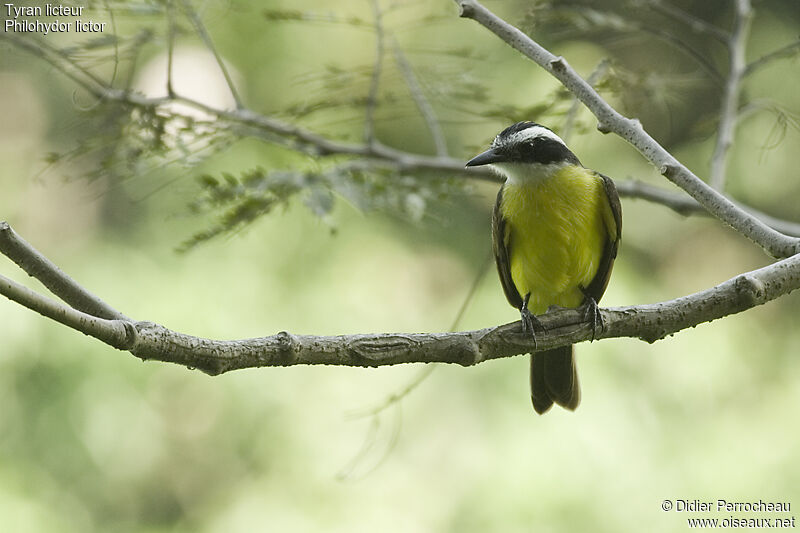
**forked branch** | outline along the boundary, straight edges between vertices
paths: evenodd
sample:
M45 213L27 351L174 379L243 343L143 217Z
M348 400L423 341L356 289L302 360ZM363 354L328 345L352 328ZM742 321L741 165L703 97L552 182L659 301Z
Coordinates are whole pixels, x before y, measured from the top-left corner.
M60 303L0 275L0 294L45 316L139 358L170 362L216 374L240 368L310 364L377 366L416 362L444 362L464 365L577 343L592 338L593 332L580 310L556 310L540 318L546 330L537 336L536 344L514 323L480 330L446 333L325 336L295 335L285 332L262 338L222 341L189 336L150 322L134 321L90 293L22 239L4 222L0 222L0 251L66 303ZM639 122L622 116L567 64L473 0L457 0L465 17L473 18L552 74L597 116L601 132L615 132L638 149L660 172L691 195L693 200L634 182L620 183L621 192L655 201L684 213L706 211L723 220L781 260L763 268L739 275L707 290L666 302L601 310L606 328L596 338L631 337L653 342L675 332L754 307L800 288L800 239L785 234L800 235L797 226L783 221L765 222L761 216L731 202L693 174L646 133ZM46 60L100 99L134 107L153 108L169 102L181 102L213 114L219 120L242 127L271 140L282 139L298 150L321 156L346 155L364 159L365 164L396 166L401 169L433 169L462 172L474 178L494 180L489 174L464 171L461 161L446 156L442 145L435 157L409 153L383 145L375 139L371 124L373 108L369 112L365 144L345 143L247 109L240 103L236 110L217 109L173 93L164 98L151 98L114 88L50 45L5 35L7 39ZM418 90L410 69L405 76L412 92ZM736 63L742 77L748 73L742 55ZM380 71L378 67L370 93L375 97ZM197 32L207 36L202 25L195 24Z
M588 340L593 336L592 327L578 308L557 310L540 317L545 331L537 335L536 345L529 335L522 333L518 322L479 330L445 333L399 333L329 336L298 335L282 332L268 337L223 341L196 337L173 331L159 324L133 321L99 306L97 313L121 318L102 318L55 301L45 297L0 275L0 294L34 311L118 349L127 351L141 359L174 363L215 375L242 368L302 365L335 365L372 367L408 363L451 363L469 366L488 360L545 350ZM713 288L673 300L654 304L601 309L605 329L596 338L631 337L653 342L683 329L749 309L800 288L800 253L763 268L739 275ZM78 285L18 236L6 222L0 222L0 252L16 256L18 265L38 265L26 270L67 302L80 302L91 293Z
M599 119L598 129L604 133L613 132L633 146L668 179L684 190L714 216L726 223L757 244L774 257L785 258L800 252L800 239L782 234L755 217L745 212L700 179L666 150L646 132L638 120L624 117L602 98L597 91L570 66L563 57L557 57L512 25L497 16L475 0L454 0L460 8L462 17L473 19L496 35L507 44L535 62L557 79L580 100Z

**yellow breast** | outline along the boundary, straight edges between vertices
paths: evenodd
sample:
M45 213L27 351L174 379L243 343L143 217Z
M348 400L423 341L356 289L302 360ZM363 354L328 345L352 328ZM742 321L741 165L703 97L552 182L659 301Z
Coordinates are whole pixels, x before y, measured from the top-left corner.
M535 314L544 313L549 306L579 307L585 298L580 289L589 285L597 272L606 241L616 236L613 218L601 177L588 169L570 165L559 170L548 179L505 183L503 191L501 212L506 220L506 238L512 280L521 296L530 293L529 309Z

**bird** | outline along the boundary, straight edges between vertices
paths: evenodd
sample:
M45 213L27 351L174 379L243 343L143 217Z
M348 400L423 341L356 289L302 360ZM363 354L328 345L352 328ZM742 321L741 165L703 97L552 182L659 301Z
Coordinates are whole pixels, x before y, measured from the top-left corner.
M535 347L536 330L543 330L537 317L552 308L582 308L587 321L592 321L592 339L603 324L597 305L606 290L621 239L622 215L620 200L612 179L583 165L560 137L549 128L532 121L522 121L505 128L493 140L489 149L467 161L466 167L488 165L506 180L497 194L492 217L493 252L501 284L508 302L520 311L522 330L533 336ZM547 412L554 403L573 411L579 406L581 394L573 348L568 346L532 353L530 370L531 397L534 410L539 414Z

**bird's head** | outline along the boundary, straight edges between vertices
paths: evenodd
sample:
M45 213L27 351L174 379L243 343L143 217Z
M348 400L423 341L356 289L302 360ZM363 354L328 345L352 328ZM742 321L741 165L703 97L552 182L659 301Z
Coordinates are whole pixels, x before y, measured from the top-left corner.
M490 165L498 172L513 181L527 181L533 179L545 179L557 169L566 165L580 165L580 161L569 149L561 138L548 128L534 122L526 121L517 123L500 132L491 143L490 149L476 156L466 163L467 167Z

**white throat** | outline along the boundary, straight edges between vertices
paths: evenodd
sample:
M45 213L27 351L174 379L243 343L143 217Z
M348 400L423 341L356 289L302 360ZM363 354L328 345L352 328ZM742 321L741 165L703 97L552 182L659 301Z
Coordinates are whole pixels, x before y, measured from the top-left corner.
M570 163L565 162L558 162L549 164L533 163L495 163L490 166L498 173L506 178L509 184L518 185L529 185L543 182L551 178L560 170Z

